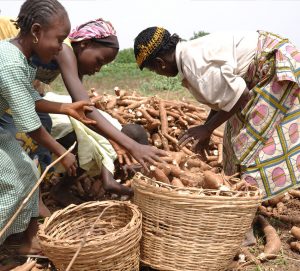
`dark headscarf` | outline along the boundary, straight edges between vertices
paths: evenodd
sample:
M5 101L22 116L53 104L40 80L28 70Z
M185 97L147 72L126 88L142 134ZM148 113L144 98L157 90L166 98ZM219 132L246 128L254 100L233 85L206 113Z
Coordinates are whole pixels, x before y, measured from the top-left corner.
M134 45L134 50L136 61L141 70L149 60L154 59L159 51L164 45L168 43L171 36L169 32L165 29L161 27L150 27L139 33L140 34L136 37Z

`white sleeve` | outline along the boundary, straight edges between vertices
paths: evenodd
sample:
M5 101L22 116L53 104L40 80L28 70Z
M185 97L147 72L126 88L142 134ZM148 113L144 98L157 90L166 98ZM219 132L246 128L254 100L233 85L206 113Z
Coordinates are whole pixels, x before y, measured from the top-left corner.
M220 66L212 66L207 70L203 76L193 76L188 79L191 89L192 94L194 95L196 99L210 106L215 109L223 110L229 112L233 107L241 96L246 87L246 84L243 78L233 74L233 69L230 65L226 65Z

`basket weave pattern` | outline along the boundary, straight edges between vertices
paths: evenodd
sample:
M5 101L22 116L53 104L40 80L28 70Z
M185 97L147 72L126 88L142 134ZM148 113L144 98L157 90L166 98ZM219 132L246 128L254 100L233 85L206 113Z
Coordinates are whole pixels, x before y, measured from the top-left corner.
M143 215L143 233L141 245L141 261L155 269L169 271L210 271L225 270L231 262L243 240L246 232L250 226L260 201L259 191L239 192L222 192L215 190L181 188L175 189L171 186L157 182L140 174L136 174L133 179L134 195L134 203L138 205Z
M110 207L103 214L96 224L93 231L87 237L86 242L75 261L72 267L71 271L129 271L139 271L139 266L140 246L139 242L141 238L141 213L135 205L128 202L114 201L104 201L102 202L89 202L78 205L71 205L64 209L55 212L50 218L46 219L44 223L40 228L38 236L43 252L54 264L58 270L65 270L80 245L85 232L95 223L97 216L108 206Z

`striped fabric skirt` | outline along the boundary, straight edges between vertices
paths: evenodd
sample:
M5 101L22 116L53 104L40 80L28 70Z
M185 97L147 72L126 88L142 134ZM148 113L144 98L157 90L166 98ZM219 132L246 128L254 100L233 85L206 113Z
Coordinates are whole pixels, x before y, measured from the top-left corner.
M246 107L240 112L236 114L227 122L224 139L224 172L229 175L237 171L241 172L241 177L251 184L260 187L266 200L289 189L300 185L300 82L300 53L293 44L277 35L265 32L260 32L256 57L244 78L251 93L251 98Z

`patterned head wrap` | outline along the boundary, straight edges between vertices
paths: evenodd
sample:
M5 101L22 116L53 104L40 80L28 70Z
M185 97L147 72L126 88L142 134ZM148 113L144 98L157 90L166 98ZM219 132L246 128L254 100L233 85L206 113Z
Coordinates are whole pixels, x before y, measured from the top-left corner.
M116 32L114 28L110 22L106 21L101 18L94 20L92 20L77 27L75 28L77 29L72 30L68 37L69 37L71 43L74 42L79 42L85 40L91 40L91 39L104 44L110 47L119 48L119 44L116 36Z
M143 68L148 61L155 58L160 49L168 42L171 36L169 32L165 29L161 27L151 27L144 30L136 37L134 45L134 50L136 61L141 70Z

